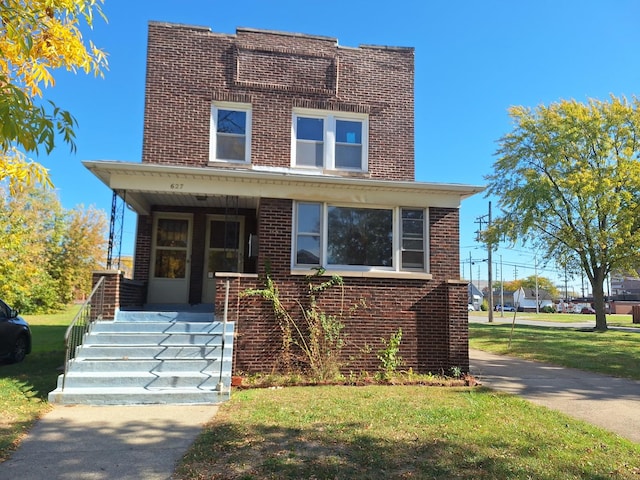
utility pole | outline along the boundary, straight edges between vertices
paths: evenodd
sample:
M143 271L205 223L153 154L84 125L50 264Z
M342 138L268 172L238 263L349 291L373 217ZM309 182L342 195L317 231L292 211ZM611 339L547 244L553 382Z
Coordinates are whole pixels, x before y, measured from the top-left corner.
M504 318L504 277L503 272L502 255L500 255L500 271L501 277L500 281L501 285L501 293L500 291L501 298L500 303L502 307L500 316Z
M535 268L535 285L536 305L536 313L539 314L539 303L540 305L539 298L538 275L537 270L537 254L534 258Z
M488 322L493 322L493 312L494 304L493 297L492 274L492 244L487 240L488 255L487 260L488 266L487 270L488 282ZM483 230L483 225L486 220L488 229L491 225L491 202L489 202L489 208L488 215L478 217L476 223L478 223L479 227L477 240L482 240L481 234Z
M493 322L493 316L494 304L493 299L492 264L492 245L488 240L487 244L488 252L488 274L489 296L489 304L488 321L489 323ZM488 230L491 226L491 201L489 201L488 218Z
M469 257L470 275L470 279L469 300L471 300L471 304L473 304L474 308L476 307L474 303L473 285L472 274L473 264L472 259L471 252L469 252Z

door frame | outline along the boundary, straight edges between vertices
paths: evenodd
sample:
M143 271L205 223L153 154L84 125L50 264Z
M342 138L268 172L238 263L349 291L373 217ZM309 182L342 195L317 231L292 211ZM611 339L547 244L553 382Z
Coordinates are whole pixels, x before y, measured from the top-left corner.
M236 221L239 223L238 242L238 274L244 271L245 240L244 238L246 217L242 215L206 214L204 259L203 257L203 283L202 296L203 302L208 303L210 298L215 303L215 272L209 272L209 260L211 233L211 221Z
M191 275L191 259L193 236L193 215L188 213L154 212L151 242L151 249L147 299L147 303L156 304L184 304L189 303L190 275ZM156 263L158 222L165 219L184 220L188 221L187 240L187 246L183 249L186 253L185 273L183 278L179 279L165 278L156 278L155 273Z

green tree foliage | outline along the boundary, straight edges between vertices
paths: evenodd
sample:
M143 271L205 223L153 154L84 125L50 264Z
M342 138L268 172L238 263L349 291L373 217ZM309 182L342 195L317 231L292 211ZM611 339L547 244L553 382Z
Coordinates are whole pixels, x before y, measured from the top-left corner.
M103 0L2 0L0 4L0 180L8 178L10 189L14 192L23 186L37 183L50 184L47 171L38 164L28 160L20 151L37 152L43 147L47 153L54 149L57 135L61 137L74 151L76 121L71 114L49 101L42 102L43 88L53 86L55 82L52 72L60 68L75 72L79 70L100 75L107 66L106 55L90 42L85 43L80 30L81 23L92 27L95 14L102 16L101 5Z
M557 288L550 279L540 276L537 277L537 283L536 282L536 275L532 275L523 279L518 279L511 281L507 281L502 284L499 282L494 282L494 289L502 287L507 291L515 291L522 287L526 289L535 289L537 284L538 289L546 291L554 298L558 297L559 293Z
M0 188L0 297L24 313L37 313L53 311L62 307L77 297L90 291L91 271L100 266L100 262L105 256L105 239L106 221L105 214L92 208L85 210L81 207L68 211L64 210L54 193L44 188L29 188L11 195L6 186Z
M609 102L590 99L587 103L563 101L531 110L520 106L511 108L510 113L515 125L513 131L501 138L493 173L486 177L489 181L488 194L497 196L502 214L494 223L489 235L493 241L503 238L513 241L530 241L551 259L575 258L591 284L596 312L596 330L607 329L604 305L604 280L612 270L637 265L640 248L640 143L640 104L636 98L630 101L612 96Z

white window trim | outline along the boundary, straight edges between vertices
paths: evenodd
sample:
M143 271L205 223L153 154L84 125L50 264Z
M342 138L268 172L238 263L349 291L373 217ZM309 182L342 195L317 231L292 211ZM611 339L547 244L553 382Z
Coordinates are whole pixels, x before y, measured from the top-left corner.
M212 102L210 118L210 134L209 163L234 163L247 164L251 162L251 147L252 117L252 104L228 102ZM219 109L241 111L246 112L245 141L245 160L223 159L216 158L217 142L217 113Z
M333 170L349 172L368 172L368 149L369 127L369 116L366 114L346 112L317 110L313 109L298 109L293 110L291 133L291 167L295 168L317 170ZM324 152L323 165L319 167L304 165L299 165L296 163L297 153L297 117L318 118L324 120L324 130L323 134ZM336 123L337 120L350 121L358 121L362 123L362 130L361 134L362 140L362 147L361 168L339 168L335 166L335 151L336 143L335 139Z
M401 206L391 207L383 205L359 205L323 202L301 201L293 201L293 235L291 258L291 267L292 273L309 272L309 268L321 267L327 271L346 276L377 276L378 272L382 276L409 276L416 274L425 278L431 278L430 271L429 243L428 239L429 229L429 209L425 207L413 207ZM392 226L393 230L392 241L392 259L393 267L327 264L328 208L330 207L363 208L392 210ZM307 264L297 264L296 260L298 236L298 230L297 207L299 203L316 204L321 205L320 232L320 260L319 265ZM402 269L402 218L401 209L419 209L424 211L423 239L424 269L410 268Z
M397 208L398 214L398 254L399 270L410 272L422 272L429 271L428 260L429 262L429 254L428 250L429 246L428 237L428 221L429 209L427 208L402 206ZM423 210L423 229L422 236L423 247L422 249L424 257L424 268L416 268L402 267L402 253L403 249L402 244L402 225L403 221L402 216L402 210Z

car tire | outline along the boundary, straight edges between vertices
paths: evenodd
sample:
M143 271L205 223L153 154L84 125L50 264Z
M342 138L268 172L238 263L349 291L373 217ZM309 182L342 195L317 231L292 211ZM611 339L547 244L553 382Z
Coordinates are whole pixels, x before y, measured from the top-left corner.
M18 363L24 360L26 356L27 352L27 340L24 335L20 335L16 340L9 360L13 363Z

